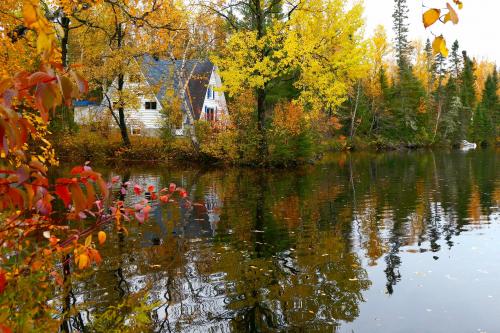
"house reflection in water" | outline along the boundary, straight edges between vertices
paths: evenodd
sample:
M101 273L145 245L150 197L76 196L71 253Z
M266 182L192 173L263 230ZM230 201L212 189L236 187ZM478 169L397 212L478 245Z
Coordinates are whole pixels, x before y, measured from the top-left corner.
M216 191L214 186L210 186L204 196L203 202L197 202L191 199L185 198L180 201L181 219L179 224L173 229L175 234L188 238L197 238L210 237L215 235L217 224L220 219L219 214L222 204Z

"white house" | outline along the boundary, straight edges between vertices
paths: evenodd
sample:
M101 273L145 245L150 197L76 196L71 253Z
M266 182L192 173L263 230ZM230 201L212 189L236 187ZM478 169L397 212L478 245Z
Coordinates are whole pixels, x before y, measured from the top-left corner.
M162 60L149 55L136 59L140 75L128 76L124 85L124 91L136 94L139 100L135 107L129 107L125 110L128 127L131 135L155 135L164 125L162 110L172 106L175 97L179 102L182 115L182 122L174 129L174 134L181 136L185 134L188 128L193 125L193 121L202 120L224 125L228 118L228 113L226 101L224 94L220 89L222 85L220 77L217 73L216 68L210 61L190 60L180 60L176 61ZM89 118L95 119L96 108L84 105L80 106L76 105L75 110L75 122L82 124ZM104 114L110 114L106 98L104 98L98 110ZM110 89L107 95L112 102L116 94Z

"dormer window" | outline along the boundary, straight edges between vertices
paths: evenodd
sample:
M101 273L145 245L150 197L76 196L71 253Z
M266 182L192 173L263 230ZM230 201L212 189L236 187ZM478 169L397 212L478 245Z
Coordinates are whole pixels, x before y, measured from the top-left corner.
M215 92L212 86L208 86L207 93L207 99L215 99Z
M157 108L157 103L154 101L148 101L150 102L145 102L145 109L148 110L156 110Z

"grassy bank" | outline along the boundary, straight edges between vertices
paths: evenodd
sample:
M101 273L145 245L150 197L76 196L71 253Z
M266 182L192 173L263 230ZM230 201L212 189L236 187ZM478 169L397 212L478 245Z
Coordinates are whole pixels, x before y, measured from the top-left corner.
M64 161L85 161L89 160L99 162L144 161L196 160L198 157L189 140L182 138L177 138L168 142L160 138L153 137L131 136L131 144L128 148L123 146L120 135L116 132L105 137L99 133L86 130L81 130L75 133L59 134L54 136L52 141L58 157Z
M210 164L251 165L260 163L256 144L257 139L241 141L241 137L231 132L208 136L200 130L201 147L197 151L188 138L166 138L135 136L131 136L131 143L130 147L124 147L118 132L104 136L98 132L86 130L80 130L76 133L55 135L52 141L58 157L63 161L82 162L88 160L101 163L120 163L129 161L180 162L192 162ZM326 153L330 152L351 150L362 151L381 151L426 148L435 147L437 145L417 145L378 139L366 142L361 139L351 140L341 140L334 138L327 140L315 140L307 135L287 140L275 137L270 140L268 149L270 155L267 165L286 167L314 162Z

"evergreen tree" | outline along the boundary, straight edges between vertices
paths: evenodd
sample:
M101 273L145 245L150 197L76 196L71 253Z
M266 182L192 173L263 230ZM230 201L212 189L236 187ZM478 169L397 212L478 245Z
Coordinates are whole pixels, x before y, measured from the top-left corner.
M428 78L426 83L425 81L427 91L430 92L432 91L436 80L435 69L436 65L431 43L429 39L427 39L424 51L426 55L426 70L428 74Z
M394 0L395 3L393 16L393 28L395 35L395 47L396 57L400 71L405 67L409 66L409 55L411 50L408 38L409 26L407 21L408 19L408 8L406 0Z
M424 90L422 84L413 73L410 58L411 48L408 41L408 8L405 0L395 0L395 4L393 16L393 28L395 35L395 49L399 72L399 76L397 81L391 89L390 102L392 112L391 123L386 130L387 136L391 139L405 142L411 145L416 144L419 129L425 128L417 115L420 111L424 95Z
M452 46L450 57L449 70L451 74L451 78L458 80L460 73L462 62L462 60L459 53L459 44L458 40L455 40Z
M478 106L474 115L473 122L473 129L472 138L483 145L487 144L494 140L495 136L496 126L495 119L498 119L499 105L499 99L497 94L498 86L498 75L495 67L494 73L488 75L483 92L483 96L481 102Z
M460 131L459 136L460 140L466 139L469 134L470 123L472 116L472 112L476 104L475 83L474 64L473 60L468 57L467 52L463 50L462 55L463 69L459 76L459 88L462 105L463 106L461 114L459 115L460 123Z

